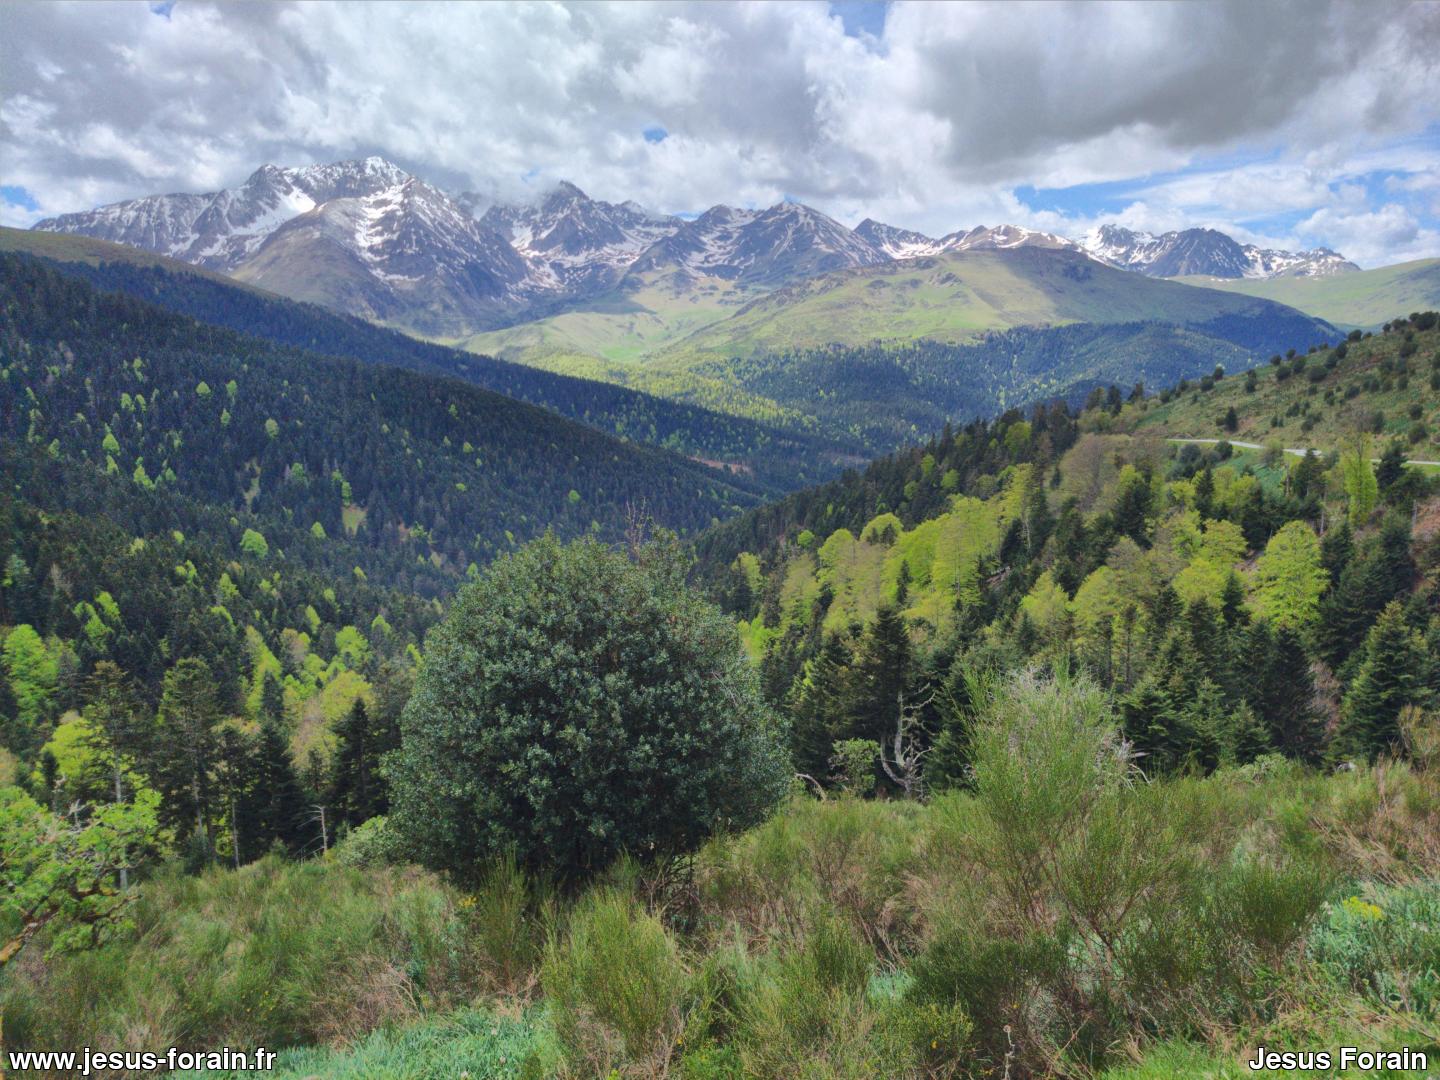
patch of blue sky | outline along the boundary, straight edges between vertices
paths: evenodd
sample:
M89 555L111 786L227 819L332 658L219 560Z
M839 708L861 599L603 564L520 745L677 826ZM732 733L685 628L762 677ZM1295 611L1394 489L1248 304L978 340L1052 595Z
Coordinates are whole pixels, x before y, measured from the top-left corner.
M0 185L0 198L9 205L18 207L27 211L35 211L39 209L39 205L30 191L22 186Z
M648 126L641 131L645 141L654 144L661 143L668 137L669 133L664 127L657 124Z
M830 0L829 12L840 17L846 35L857 38L867 33L877 38L882 37L890 0Z

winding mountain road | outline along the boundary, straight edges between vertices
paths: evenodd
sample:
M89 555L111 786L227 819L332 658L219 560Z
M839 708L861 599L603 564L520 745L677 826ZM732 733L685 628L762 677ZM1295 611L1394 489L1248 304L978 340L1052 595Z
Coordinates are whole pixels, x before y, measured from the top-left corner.
M1235 447L1257 450L1265 449L1264 445L1232 439L1224 440L1214 438L1167 438L1166 442L1214 445L1224 441ZM1293 456L1302 457L1313 450L1316 454L1322 455L1326 452L1318 448L1293 448L1285 447L1282 452ZM1440 461L1417 459L1407 459L1404 464L1440 467ZM1371 458L1372 462L1378 462L1379 458Z

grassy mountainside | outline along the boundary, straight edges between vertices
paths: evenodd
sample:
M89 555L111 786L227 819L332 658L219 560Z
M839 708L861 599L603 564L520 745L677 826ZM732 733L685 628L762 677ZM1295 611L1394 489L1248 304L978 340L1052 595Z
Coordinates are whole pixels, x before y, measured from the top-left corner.
M574 306L561 313L461 339L456 344L471 351L542 366L587 358L596 363L621 365L644 360L683 338L729 317L765 290L720 278L637 271L628 275L617 290Z
M0 249L48 257L61 272L84 279L102 290L122 292L181 314L287 346L458 378L537 405L630 441L649 443L734 469L735 482L769 492L793 490L818 480L855 461L860 448L853 440L825 438L799 430L786 432L746 418L669 401L609 383L570 377L422 342L361 320L265 293L227 278L125 246L63 234L0 229Z
M1346 328L1374 329L1398 314L1433 309L1440 305L1440 259L1425 259L1368 270L1325 277L1282 277L1260 280L1199 277L1176 279L1193 285L1274 300Z
M669 347L666 357L741 356L828 344L857 345L925 339L953 342L972 341L985 332L1023 326L1150 322L1194 327L1224 316L1272 317L1283 313L1262 304L1246 303L1209 291L1198 291L1104 266L1078 253L1026 247L1000 251L973 251L887 264L807 279L752 301L730 318Z
M1375 335L1357 333L1340 348L1276 357L1249 374L1226 378L1211 385L1192 381L1182 390L1176 387L1128 417L1123 427L1138 434L1157 432L1169 437L1224 438L1294 449L1315 447L1323 453L1339 449L1344 441L1358 432L1371 437L1377 455L1390 439L1402 440L1409 458L1440 460L1440 333L1398 321L1392 331Z
M884 452L936 429L947 420L964 420L1053 395L1082 397L1092 386L1112 381L1162 384L1207 371L1219 362L1234 371L1250 365L1258 353L1293 341L1334 340L1330 326L1286 307L1113 270L1073 253L1018 249L957 254L824 275L752 299L734 312L684 336L670 329L656 331L649 349L630 337L606 338L616 331L615 316L583 324L569 314L477 339L519 361L625 383L667 398L766 420L780 426L861 441L873 452ZM651 307L644 317L663 325L663 311Z

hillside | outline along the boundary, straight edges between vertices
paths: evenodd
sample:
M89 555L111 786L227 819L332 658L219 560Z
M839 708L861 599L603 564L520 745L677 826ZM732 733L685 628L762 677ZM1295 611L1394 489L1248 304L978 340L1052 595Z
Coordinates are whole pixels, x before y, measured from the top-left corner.
M984 332L1023 326L1058 325L1081 322L1108 324L1145 321L1177 325L1198 325L1226 316L1252 318L1285 316L1290 313L1266 305L1238 303L1212 291L1194 291L1104 266L1076 252L1025 247L1006 250L962 252L809 278L752 301L729 319L686 338L666 351L663 357L742 356L827 344L860 344L928 339L951 342L971 341Z
M1205 276L1176 278L1192 285L1273 300L1345 328L1375 329L1398 313L1430 310L1440 305L1440 259L1423 259L1390 266L1329 276L1288 276L1265 279L1222 279Z
M752 420L663 399L605 382L576 378L430 344L362 320L269 294L226 277L132 247L73 235L0 228L0 249L47 257L60 272L199 320L259 337L280 345L464 379L476 385L535 404L629 441L648 443L731 468L736 483L767 492L784 492L810 484L857 460L859 445L852 440L827 439L801 431L785 432Z
M1394 331L1376 334L1354 331L1342 347L1310 353L1278 354L1249 374L1210 383L1196 381L1161 394L1143 409L1126 415L1122 428L1139 434L1159 432L1168 437L1224 438L1296 449L1313 447L1325 452L1336 450L1358 431L1371 437L1376 454L1393 438L1402 441L1409 457L1431 460L1440 458L1440 337L1431 321L1421 319L1420 327L1396 319Z
M1050 396L1083 396L1091 386L1110 381L1164 383L1223 364L1233 370L1250 365L1260 352L1297 340L1334 340L1329 325L1279 305L1171 283L1107 267L1072 251L1020 247L947 254L816 276L751 299L726 316L718 305L738 295L716 289L683 297L652 287L639 311L616 301L613 310L566 314L468 340L469 347L495 349L512 360L624 383L662 397L861 442L874 452L884 452L934 430L947 420L963 420ZM707 324L686 334L666 313L681 310Z
M720 473L671 453L627 443L459 380L296 350L199 322L62 276L34 260L2 255L6 406L0 419L11 454L45 453L35 468L88 469L114 477L97 487L107 505L124 506L136 496L183 500L219 520L226 545L252 525L275 546L346 573L358 565L414 592L447 589L470 565L540 532L622 534L632 506L646 505L663 524L688 532L756 501L754 494L730 484ZM38 485L26 495L43 508L62 509L76 489Z

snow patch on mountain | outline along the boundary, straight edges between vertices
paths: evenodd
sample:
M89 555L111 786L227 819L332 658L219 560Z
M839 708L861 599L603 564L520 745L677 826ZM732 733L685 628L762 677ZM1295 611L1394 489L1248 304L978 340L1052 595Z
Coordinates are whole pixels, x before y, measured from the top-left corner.
M1331 249L1319 248L1311 251L1291 252L1241 244L1225 234L1213 229L1190 229L1155 235L1107 223L1082 236L1079 247L1092 257L1110 265L1158 277L1201 275L1223 278L1267 278L1281 276L1327 276L1360 269Z

